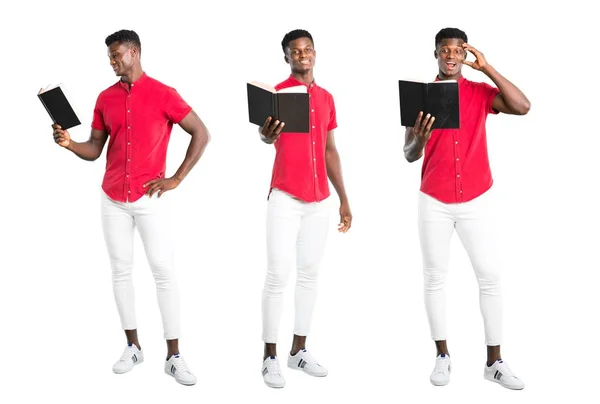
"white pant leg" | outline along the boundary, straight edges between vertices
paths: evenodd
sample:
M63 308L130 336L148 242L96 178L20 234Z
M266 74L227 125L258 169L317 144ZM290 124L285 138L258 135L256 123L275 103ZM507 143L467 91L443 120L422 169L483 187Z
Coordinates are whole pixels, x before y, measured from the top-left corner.
M485 344L491 346L500 345L502 340L503 312L503 307L498 260L495 250L495 231L493 218L492 195L490 190L473 200L463 204L459 208L457 216L456 230L468 254L478 280L480 292L480 307L484 322L485 336Z
M168 202L163 195L160 199L155 195L151 198L145 195L131 205L135 220L156 285L158 303L162 319L164 338L168 340L180 338L181 331L180 326L180 308L179 293L173 259L173 245L171 233Z
M454 229L454 219L451 205L445 204L421 192L419 192L419 203L418 224L423 263L424 285L424 300L430 328L431 338L435 341L447 339L445 282L448 270L450 242Z
M132 279L133 257L133 240L135 224L133 216L129 209L128 204L112 200L102 191L101 196L101 211L102 227L112 270L113 292L123 330L137 329L134 301L134 289Z
M324 256L329 224L329 212L327 200L315 203L304 204L305 212L301 220L300 228L296 245L296 255L297 281L295 291L295 320L294 335L307 336L310 330L311 320L317 297L317 279L321 262Z
M267 252L267 273L262 295L262 310L263 332L262 338L265 343L277 343L278 332L283 303L283 293L288 281L290 270L293 268L296 256L296 243L300 227L302 212L301 201L295 199L284 192L274 189L270 194L267 211L266 230Z

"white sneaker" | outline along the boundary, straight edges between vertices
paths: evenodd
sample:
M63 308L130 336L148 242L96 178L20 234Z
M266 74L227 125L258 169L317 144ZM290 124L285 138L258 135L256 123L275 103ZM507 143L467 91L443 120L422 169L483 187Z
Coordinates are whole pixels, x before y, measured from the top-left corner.
M524 382L517 378L505 362L501 358L494 363L490 366L485 365L484 374L484 379L498 383L504 387L509 389L516 390L520 390L525 387Z
M134 366L143 362L144 359L142 351L138 349L136 345L132 344L128 344L125 349L121 357L113 366L113 372L117 374L123 374L128 372L133 369Z
M171 356L165 363L165 373L174 377L179 384L191 386L195 384L197 380L195 376L190 371L182 356L177 354Z
M451 363L450 356L443 354L439 354L436 359L436 364L434 369L431 374L430 378L430 382L435 386L444 386L448 384L450 380L451 367Z
M265 384L270 387L275 388L283 388L285 385L285 380L282 374L280 365L277 357L271 356L265 359L263 363L262 369L262 373Z
M312 376L321 377L327 376L328 370L317 363L317 362L312 356L306 349L302 349L295 354L297 355L289 355L288 360L288 367L293 368L291 369L301 370L308 374Z

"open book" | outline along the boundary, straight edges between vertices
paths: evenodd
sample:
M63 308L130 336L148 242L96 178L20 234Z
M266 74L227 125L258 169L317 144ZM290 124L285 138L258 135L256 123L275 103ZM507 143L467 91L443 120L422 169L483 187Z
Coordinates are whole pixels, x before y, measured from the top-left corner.
M278 120L285 123L281 133L309 133L309 97L306 86L302 85L287 88L276 91L275 88L266 84L257 82L248 82L247 87L249 122L262 127L267 117L271 116L274 120Z
M60 83L59 85L49 86L40 90L38 93L38 97L43 105L46 109L53 123L60 125L64 131L65 130L81 124L81 123L62 89Z
M417 118L419 112L423 110L423 116L430 114L435 117L432 129L458 129L460 126L458 82L454 80L450 80L426 82L399 80L399 88L401 120L401 125L407 127L413 127Z

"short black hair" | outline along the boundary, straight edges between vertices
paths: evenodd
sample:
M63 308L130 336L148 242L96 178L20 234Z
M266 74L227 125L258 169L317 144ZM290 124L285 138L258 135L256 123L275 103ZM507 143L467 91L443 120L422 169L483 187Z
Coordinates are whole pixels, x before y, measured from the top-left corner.
M437 48L438 44L440 44L443 39L461 39L465 42L469 42L467 36L465 32L457 28L444 28L437 33L435 37L435 47Z
M136 46L141 54L141 44L140 39L138 35L135 31L129 30L120 30L106 37L105 41L106 47L110 46L113 42L118 42Z
M296 29L296 30L291 31L286 34L285 35L281 43L284 54L289 46L289 43L294 40L305 37L310 39L314 46L314 41L311 34L308 31L300 29Z

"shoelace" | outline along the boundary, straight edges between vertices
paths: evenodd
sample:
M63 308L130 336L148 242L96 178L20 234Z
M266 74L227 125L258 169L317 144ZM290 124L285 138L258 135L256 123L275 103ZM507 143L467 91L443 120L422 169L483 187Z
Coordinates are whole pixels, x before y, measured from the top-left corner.
M302 356L301 356L307 364L311 364L318 365L317 361L316 360L311 354L308 350L302 352Z
M446 359L439 359L437 360L436 361L435 370L433 370L437 373L444 373L448 371L448 360Z
M280 365L278 360L274 359L268 359L267 362L266 366L268 370L268 374L275 375L279 375L281 374L281 370Z
M185 362L182 357L173 357L172 364L177 368L177 372L189 372L189 370L186 363Z
M136 353L136 349L135 351L134 346L127 346L124 351L120 359L120 361L123 361L130 360L132 356Z

